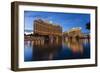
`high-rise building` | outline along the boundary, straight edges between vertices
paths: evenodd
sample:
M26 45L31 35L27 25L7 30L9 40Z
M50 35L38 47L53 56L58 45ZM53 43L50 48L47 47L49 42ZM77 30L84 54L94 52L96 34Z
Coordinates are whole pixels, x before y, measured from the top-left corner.
M62 27L56 24L51 23L46 21L44 21L41 19L36 19L33 24L34 30L33 29L34 35L44 36L46 38L44 39L50 42L51 43L56 42L58 42L56 43L61 42L62 38Z

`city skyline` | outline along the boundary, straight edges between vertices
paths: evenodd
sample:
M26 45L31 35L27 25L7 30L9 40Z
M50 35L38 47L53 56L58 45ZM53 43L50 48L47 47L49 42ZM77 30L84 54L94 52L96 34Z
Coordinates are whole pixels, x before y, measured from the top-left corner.
M34 11L24 11L24 26L25 24L24 30L28 30L33 31L34 30L33 27L33 23L35 19L40 18L45 21L47 21L51 23L59 25L63 28L63 32L64 32L76 27L81 27L82 28L82 32L85 33L89 33L90 31L86 29L86 25L89 21L90 23L90 14L84 14L80 13L82 14L78 13L67 13L53 12L48 12Z

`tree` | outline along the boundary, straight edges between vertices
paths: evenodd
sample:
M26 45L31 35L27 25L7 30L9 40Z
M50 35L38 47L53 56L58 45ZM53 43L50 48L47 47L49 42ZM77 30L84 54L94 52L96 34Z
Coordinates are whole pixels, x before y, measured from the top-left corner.
M90 23L89 21L86 25L86 29L90 30Z

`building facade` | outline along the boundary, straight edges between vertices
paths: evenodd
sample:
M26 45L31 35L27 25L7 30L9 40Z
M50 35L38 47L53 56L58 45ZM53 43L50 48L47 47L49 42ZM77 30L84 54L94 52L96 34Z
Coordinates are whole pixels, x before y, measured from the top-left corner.
M62 38L62 27L58 25L53 24L46 21L43 21L42 19L38 19L34 21L33 25L34 29L33 27L34 31L33 29L34 35L44 36L45 37L45 41L49 42L50 43L57 43L61 42Z
M81 33L81 28L77 27L75 28L73 28L68 31L63 33L64 40L72 38L70 39L77 39L85 37L84 36L82 32Z
M34 26L33 24L34 28L34 31L32 31L36 34L43 35L54 35L61 36L62 34L62 27L58 25L52 24L48 22L44 21L40 19L34 21Z

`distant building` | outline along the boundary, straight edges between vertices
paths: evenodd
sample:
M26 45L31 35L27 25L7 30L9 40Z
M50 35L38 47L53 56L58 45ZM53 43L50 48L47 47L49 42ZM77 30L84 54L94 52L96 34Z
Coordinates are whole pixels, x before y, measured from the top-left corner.
M63 33L64 38L65 37L72 38L82 38L83 36L82 31L81 33L81 28L79 27L75 27L77 28L73 28L68 31Z

